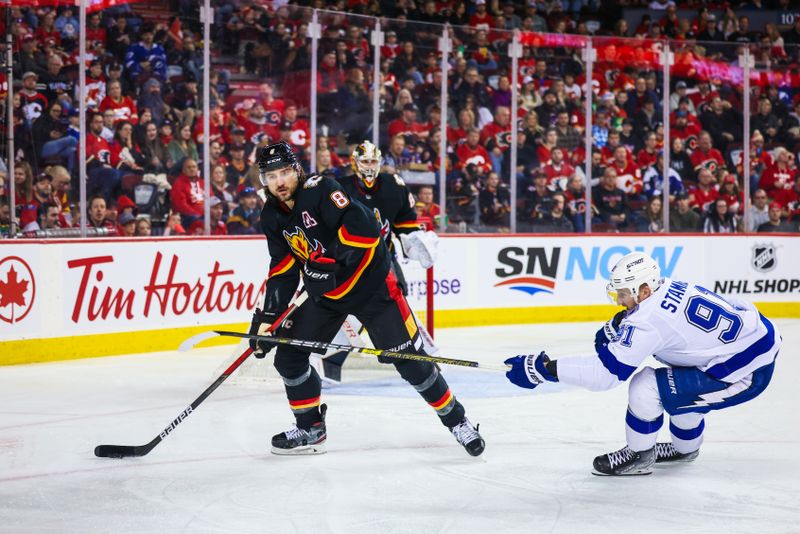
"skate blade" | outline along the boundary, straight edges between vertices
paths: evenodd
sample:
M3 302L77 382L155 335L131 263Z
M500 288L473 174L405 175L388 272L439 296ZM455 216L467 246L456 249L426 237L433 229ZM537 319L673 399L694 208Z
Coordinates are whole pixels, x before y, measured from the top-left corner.
M319 443L288 449L284 449L273 447L271 449L272 454L287 456L312 455L325 454L326 452L325 440Z
M596 476L611 477L639 476L649 475L653 473L653 470L645 471L637 471L621 474L615 474L603 473L594 469L590 472Z

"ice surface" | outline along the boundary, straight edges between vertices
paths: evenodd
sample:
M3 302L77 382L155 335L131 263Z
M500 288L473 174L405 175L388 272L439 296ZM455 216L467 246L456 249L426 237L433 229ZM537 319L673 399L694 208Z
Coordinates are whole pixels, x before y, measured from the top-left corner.
M421 399L389 369L345 371L345 385L323 391L328 406L328 454L309 457L277 457L268 452L268 437L289 427L292 421L281 384L273 380L256 389L223 385L147 457L121 460L95 458L92 450L99 443L139 445L152 439L215 378L215 373L231 350L218 348L0 368L0 532L170 532L215 533L245 532L436 533L584 532L601 533L800 532L800 410L797 383L800 372L800 320L776 320L785 340L771 385L758 399L735 408L710 414L706 420L706 442L696 463L659 469L651 476L620 479L591 476L592 457L623 445L626 387L603 393L558 388L530 393L507 384L501 373L447 367L445 376L488 442L483 457L469 458ZM554 358L589 351L596 324L551 325L449 329L436 332L442 355L498 363L507 356L546 348Z

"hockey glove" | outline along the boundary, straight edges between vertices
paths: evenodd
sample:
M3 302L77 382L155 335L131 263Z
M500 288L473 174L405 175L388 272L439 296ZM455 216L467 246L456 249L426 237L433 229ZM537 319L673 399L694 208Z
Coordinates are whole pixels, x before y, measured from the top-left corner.
M626 317L627 310L622 310L615 315L608 322L604 324L602 328L597 331L595 338L595 348L598 353L600 349L612 341L617 336L618 330L622 320Z
M304 273L304 285L310 296L320 297L326 293L332 291L337 288L336 275L339 267L334 258L325 257L319 250L313 252L303 267Z
M256 307L251 323L250 329L248 333L251 335L271 335L268 331L271 325L277 317L277 314L273 312L263 312ZM255 358L263 358L272 350L273 345L251 339L249 342Z
M409 259L415 260L419 261L422 267L426 269L430 268L434 263L436 259L439 239L435 232L418 230L407 234L400 234L400 238L404 252Z
M542 383L547 381L554 382L558 381L556 377L546 369L546 364L550 359L543 350L538 356L530 355L520 355L507 359L504 363L513 367L505 374L510 381L521 388L533 389Z

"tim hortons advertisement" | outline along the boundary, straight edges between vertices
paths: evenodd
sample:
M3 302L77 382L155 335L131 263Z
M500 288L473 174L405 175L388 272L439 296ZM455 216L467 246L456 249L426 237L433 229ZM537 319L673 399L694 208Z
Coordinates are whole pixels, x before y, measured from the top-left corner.
M217 241L205 240L151 240L140 242L84 242L4 246L0 251L0 308L2 339L19 339L155 329L248 321L253 308L263 302L268 257L264 241L244 240Z

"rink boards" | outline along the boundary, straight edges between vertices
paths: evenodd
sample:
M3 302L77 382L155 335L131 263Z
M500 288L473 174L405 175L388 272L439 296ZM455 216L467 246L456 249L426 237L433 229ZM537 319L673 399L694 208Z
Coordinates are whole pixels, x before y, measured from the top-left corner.
M173 349L188 336L217 327L245 330L253 308L262 303L269 256L263 237L196 238L173 239L21 240L0 245L0 365ZM564 235L442 236L434 274L435 315L436 327L606 320L616 309L606 300L605 287L610 268L625 254L636 249L650 254L660 263L664 276L699 281L709 290L754 301L766 316L800 318L800 241L797 237L772 235L745 236L699 235L663 236L637 235L581 236ZM412 309L423 310L426 288L424 271L414 262L404 264Z

